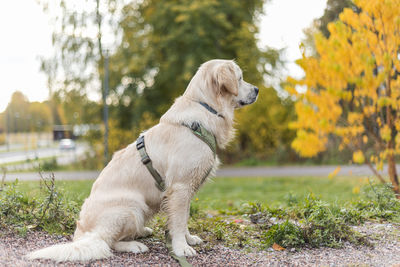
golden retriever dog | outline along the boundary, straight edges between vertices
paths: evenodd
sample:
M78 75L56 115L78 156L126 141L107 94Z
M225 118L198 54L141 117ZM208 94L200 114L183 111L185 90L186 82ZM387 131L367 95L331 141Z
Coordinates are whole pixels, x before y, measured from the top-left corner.
M56 261L82 261L106 258L112 256L112 251L139 253L147 251L147 246L134 240L151 234L152 230L144 225L159 210L164 210L168 218L168 228L172 243L173 252L178 256L194 256L197 252L190 246L202 243L200 237L190 234L187 225L191 200L207 176L213 176L220 162L207 144L194 135L190 128L185 126L197 122L214 135L218 147L223 149L233 137L234 109L256 102L258 94L258 88L244 81L241 70L234 61L215 59L202 64L192 79L183 95L176 99L173 105L161 118L159 123L142 134L145 140L146 149L154 168L164 180L166 189L162 191L158 189L150 172L142 162L135 142L115 153L111 161L102 171L94 183L89 196L84 202L73 238L73 242L56 245L27 254L28 259L52 259Z

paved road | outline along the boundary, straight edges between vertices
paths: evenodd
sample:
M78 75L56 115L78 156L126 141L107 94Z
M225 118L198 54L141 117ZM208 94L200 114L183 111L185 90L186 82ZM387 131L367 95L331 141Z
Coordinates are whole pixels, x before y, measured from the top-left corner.
M77 144L76 149L72 151L61 150L57 147L43 148L39 148L35 150L22 151L16 151L4 152L0 153L0 164L5 164L9 163L22 161L26 161L27 159L32 160L39 158L43 158L54 157L61 158L65 161L70 162L74 160L74 158L85 153L88 149L87 145L81 144Z
M246 167L248 168L240 167L228 167L220 169L217 173L217 177L281 177L290 176L294 177L307 176L327 176L336 169L336 166L285 166L283 167ZM57 180L75 180L96 179L99 173L98 171L75 171L71 172L56 172L54 173ZM355 176L372 176L372 173L367 166L358 166L350 165L348 166L341 166L341 170L337 175L346 176L350 175ZM9 173L6 177L6 181L12 181L17 178L20 180L37 180L41 178L38 173ZM44 173L44 177L48 177L49 173ZM383 172L387 171L386 165ZM400 170L400 165L398 167Z

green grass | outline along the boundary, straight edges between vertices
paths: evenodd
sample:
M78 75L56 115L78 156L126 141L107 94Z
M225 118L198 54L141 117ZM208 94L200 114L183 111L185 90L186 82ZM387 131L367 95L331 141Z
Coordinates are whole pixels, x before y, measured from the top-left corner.
M240 208L243 203L252 202L258 202L265 205L272 206L285 205L289 194L302 198L311 193L319 197L323 200L332 203L336 202L341 203L357 199L358 195L352 193L353 188L361 183L359 178L351 177L337 177L331 180L324 177L286 177L252 178L215 178L204 185L193 199L201 209L212 210L220 210ZM71 198L81 203L89 194L94 180L85 180L81 181L57 181L56 185L60 188ZM21 190L27 192L33 197L39 189L39 182L33 181L20 181Z
M64 191L64 192L69 199L72 199L80 204L82 204L85 198L89 196L92 185L95 180L80 180L76 181L56 181L55 183L58 188ZM39 194L40 188L40 182L36 181L19 181L19 187L21 191L26 192L29 196L34 197Z
M216 178L205 185L196 196L201 207L212 210L229 209L234 209L247 202L258 202L270 206L284 205L287 201L288 194L295 195L300 198L303 198L310 193L321 197L322 200L333 203L334 202L342 203L356 198L359 196L352 193L353 188L360 183L359 178L351 177L337 177L331 180L326 177L273 177L269 178Z
M321 246L340 247L346 242L357 244L370 244L366 238L352 230L351 225L361 224L367 220L400 222L400 201L396 200L392 190L385 185L365 184L369 181L354 177L338 177L331 179L324 177L276 177L274 178L216 178L205 185L193 199L190 212L192 216L189 222L189 229L206 240L207 247L220 243L234 248L265 249L276 243L286 247L317 247ZM22 234L28 234L29 229L46 231L50 233L72 234L81 205L90 192L94 180L78 181L55 181L47 178L39 182L26 181L7 185L0 189L0 225L17 231ZM165 215L156 216L150 223L156 239L163 239L166 221Z

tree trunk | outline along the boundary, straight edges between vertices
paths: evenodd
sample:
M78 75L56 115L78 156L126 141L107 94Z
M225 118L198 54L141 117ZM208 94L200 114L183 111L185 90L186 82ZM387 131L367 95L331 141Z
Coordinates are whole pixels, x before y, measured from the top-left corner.
M396 164L395 160L394 155L389 155L388 158L388 171L390 179L391 182L393 186L393 190L395 193L397 198L400 199L400 192L398 176L396 170Z
M397 173L396 169L395 154L394 156L395 143L393 134L395 130L392 113L392 109L390 105L388 105L386 109L387 124L392 133L391 139L388 141L387 145L388 159L387 157L388 163L388 171L389 177L393 187L393 191L395 192L397 198L400 199L400 193L399 182ZM391 84L390 75L387 80L387 95L390 99L391 95Z

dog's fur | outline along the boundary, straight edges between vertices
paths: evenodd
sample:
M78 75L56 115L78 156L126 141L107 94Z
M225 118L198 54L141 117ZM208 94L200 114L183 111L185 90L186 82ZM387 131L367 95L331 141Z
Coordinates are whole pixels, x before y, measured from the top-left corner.
M208 170L212 167L212 176L220 161L215 159L210 148L182 124L191 125L192 122L198 122L215 135L218 147L224 148L233 136L233 125L234 109L255 102L259 90L254 86L242 80L242 72L234 61L226 60L212 60L203 64L192 79L185 92L161 118L159 123L144 133L146 148L155 168L165 180L167 191L161 192L155 185L155 181L147 169L142 163L135 142L115 154L110 162L99 175L92 188L90 195L83 204L72 243L57 245L30 253L27 257L31 259L41 258L59 261L81 261L105 258L112 255L111 248L117 251L138 253L149 250L144 244L131 240L151 234L152 230L143 225L161 208L168 215L168 227L172 240L172 249L177 256L192 256L197 253L190 245L200 244L202 240L198 237L190 234L187 227L191 199L201 185ZM205 102L224 117L215 115L202 106L197 102Z

